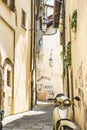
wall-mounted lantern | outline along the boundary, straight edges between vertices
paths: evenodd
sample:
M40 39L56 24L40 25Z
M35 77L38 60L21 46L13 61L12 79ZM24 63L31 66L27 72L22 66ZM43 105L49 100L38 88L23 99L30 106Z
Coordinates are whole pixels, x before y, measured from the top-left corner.
M49 66L52 67L53 65L53 60L50 56L49 61Z

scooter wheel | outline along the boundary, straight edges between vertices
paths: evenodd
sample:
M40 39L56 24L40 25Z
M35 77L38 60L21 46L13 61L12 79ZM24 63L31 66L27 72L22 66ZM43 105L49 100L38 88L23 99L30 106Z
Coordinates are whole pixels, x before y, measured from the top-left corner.
M73 130L73 129L67 126L63 126L59 129L62 130Z

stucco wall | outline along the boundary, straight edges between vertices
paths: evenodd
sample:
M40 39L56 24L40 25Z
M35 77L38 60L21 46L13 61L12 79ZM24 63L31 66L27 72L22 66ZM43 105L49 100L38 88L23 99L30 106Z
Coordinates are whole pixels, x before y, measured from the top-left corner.
M5 116L11 114L19 113L30 109L31 107L30 88L31 81L30 62L30 49L31 31L31 2L30 0L26 0L26 2L23 0L18 0L20 1L15 0L15 11L13 12L6 6L4 2L0 1L0 49L2 56L2 64L5 64L3 63L6 58L10 58L8 59L13 63L12 74L12 89L9 94L8 90L8 86L5 84L7 80L6 81L7 76L6 78L7 70L6 73L4 76L4 89L7 94L8 92L8 96L9 96L11 92L11 98L10 106L8 106L8 97L7 100L7 104L4 104ZM21 23L22 13L22 8L26 13L26 28L23 28ZM4 103L6 103L6 98L4 98ZM6 95L5 93L4 96ZM10 101L10 98L9 99Z
M0 64L3 66L4 62L7 58L10 59L10 60L13 64L14 60L14 50L13 52L14 48L14 30L7 24L5 20L2 19L2 17L0 17L0 35L1 33L0 38L0 51L2 59ZM2 94L4 91L4 101L3 99L1 100L5 102L1 103L4 105L1 106L2 110L4 106L5 115L11 114L12 110L11 110L12 108L10 104L11 104L12 98L12 86L13 88L12 83L12 78L11 81L11 85L9 88L7 85L7 70L10 70L10 72L14 71L12 70L13 68L9 65L5 67L4 70L4 74L2 70L2 73L4 81L4 85L2 87L2 92L3 90Z
M15 3L17 11L17 20L18 18L17 22L16 35L15 40L16 38L15 47L15 69L14 76L15 74L14 85L14 100L15 98L14 103L14 112L17 113L28 110L30 107L30 82L31 84L30 77L30 34L29 30L31 30L30 26L31 22L31 17L30 13L31 9L31 5L30 0L27 0L26 2L23 0L18 0L20 1L16 1ZM22 13L21 15L22 9L26 12L26 29L25 29L20 25L22 25L21 22Z
M45 35L43 37L43 50L44 48L43 55L44 55L43 58L43 75L45 75L50 78L50 85L52 85L54 90L53 91L54 95L55 95L63 91L62 80L62 63L60 54L62 50L62 48L60 44L59 37L58 38L59 34L59 32L57 29L57 32L53 35ZM50 55L52 52L53 65L51 66L49 66L49 61ZM51 27L50 32L52 34L52 30L54 33L54 31ZM48 32L50 31L47 32L49 34Z
M1 50L3 54L2 53L3 57L2 62L6 59L4 58L8 58L7 57L11 59L12 63L13 61L13 55L14 41L14 31L5 23L6 22L2 20L4 19L0 18L0 35L1 33L0 38L0 50Z
M77 10L77 31L75 35L71 30L71 36L72 56L72 60L73 76L73 82L74 92L74 96L77 95L81 98L81 101L78 105L76 102L77 107L75 107L75 117L80 126L82 130L84 129L85 130L87 129L87 120L85 116L87 115L87 98L86 96L87 90L86 91L87 85L86 87L87 80L87 49L86 51L87 45L87 24L86 26L87 20L87 2L84 0L78 1L80 0L70 0L72 1L66 0L66 31L66 43L70 40L69 33L69 16L71 17L72 13L76 8ZM82 120L83 118L83 122Z

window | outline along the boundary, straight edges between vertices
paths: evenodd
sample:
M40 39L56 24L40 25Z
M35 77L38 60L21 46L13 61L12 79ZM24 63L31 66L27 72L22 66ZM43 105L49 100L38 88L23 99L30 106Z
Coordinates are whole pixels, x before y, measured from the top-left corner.
M11 74L9 70L7 70L7 86L10 86L10 82Z
M10 0L8 0L6 1L7 7L10 7L10 3L11 5Z
M15 10L15 3L14 5L15 1L16 0L2 0L10 10L14 12Z
M22 26L25 27L26 27L26 14L24 10L22 8Z

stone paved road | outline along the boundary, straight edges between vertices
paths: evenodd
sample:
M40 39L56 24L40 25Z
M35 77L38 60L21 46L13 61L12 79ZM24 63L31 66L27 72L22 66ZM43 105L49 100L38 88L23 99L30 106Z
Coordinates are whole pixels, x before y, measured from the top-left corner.
M53 108L54 108L53 104L49 104L45 103L44 104L40 103L37 105L36 105L32 111L26 112L22 115L18 114L20 115L16 116L16 119L14 115L13 118L10 119L11 122L7 123L5 123L5 118L3 122L4 126L3 130L52 130L53 128L52 116L53 112ZM7 121L9 118L8 116L8 118Z
M45 102L44 103L40 102L38 102L38 104L34 107L32 111L30 111L23 113L11 116L4 118L3 123L4 127L3 130L53 130L53 119L52 114L53 116L53 110L54 106L53 104L49 104ZM75 130L80 130L78 126L77 125L77 129Z

